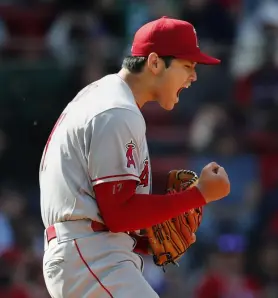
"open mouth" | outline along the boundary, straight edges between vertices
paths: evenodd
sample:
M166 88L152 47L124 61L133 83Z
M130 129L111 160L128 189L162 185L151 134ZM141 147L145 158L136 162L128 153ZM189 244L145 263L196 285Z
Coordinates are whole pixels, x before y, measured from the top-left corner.
M181 92L185 87L181 87L177 92L177 96L179 96Z
M184 85L184 86L180 88L177 92L177 96L179 96L182 90L186 88L189 88L190 87L192 82L190 82L192 81L188 82L185 84Z

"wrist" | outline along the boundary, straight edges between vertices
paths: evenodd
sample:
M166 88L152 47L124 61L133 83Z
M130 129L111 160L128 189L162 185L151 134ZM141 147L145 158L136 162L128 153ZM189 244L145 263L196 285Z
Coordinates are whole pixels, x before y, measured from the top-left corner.
M210 201L207 196L206 197L200 185L198 184L195 186L192 187L195 188L199 193L205 203L206 204L210 202Z

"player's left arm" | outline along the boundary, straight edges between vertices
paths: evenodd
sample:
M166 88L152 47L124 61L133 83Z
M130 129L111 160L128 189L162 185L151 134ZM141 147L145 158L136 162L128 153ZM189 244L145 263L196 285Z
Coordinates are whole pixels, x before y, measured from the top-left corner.
M141 182L140 177L140 162L142 163L140 156L140 149L145 137L145 127L142 118L134 112L117 109L106 112L98 116L92 124L93 134L93 138L89 143L87 156L89 172L92 179L92 186L98 206L105 223L112 232L120 232L140 230L166 220L190 209L207 204L200 192L197 188L193 188L182 193L162 195L146 194L142 194L136 193L136 186Z

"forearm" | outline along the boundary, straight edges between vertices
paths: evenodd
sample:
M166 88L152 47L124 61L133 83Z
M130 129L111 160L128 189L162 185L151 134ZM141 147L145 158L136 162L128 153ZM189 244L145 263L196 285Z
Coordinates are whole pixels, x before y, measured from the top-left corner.
M135 188L132 183L136 183L133 181L128 181L128 184L124 185L125 190L115 195L112 190L113 184L111 183L105 183L105 186L95 187L96 198L102 215L107 226L113 232L119 232L139 230L167 220L180 214L190 209L202 206L206 204L205 200L197 188L195 187L179 193L161 195L135 194Z

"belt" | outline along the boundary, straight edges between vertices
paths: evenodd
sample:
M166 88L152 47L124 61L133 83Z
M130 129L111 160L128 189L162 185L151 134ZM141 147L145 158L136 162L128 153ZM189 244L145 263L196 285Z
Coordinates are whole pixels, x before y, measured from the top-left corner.
M91 223L91 227L94 232L100 232L109 231L109 230L105 225L101 223L96 221L92 221ZM47 241L50 242L51 240L56 238L57 236L56 232L55 227L54 225L50 225L46 230Z

